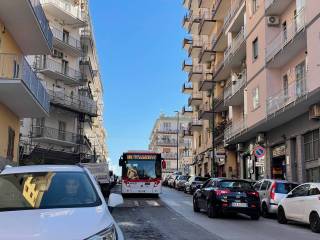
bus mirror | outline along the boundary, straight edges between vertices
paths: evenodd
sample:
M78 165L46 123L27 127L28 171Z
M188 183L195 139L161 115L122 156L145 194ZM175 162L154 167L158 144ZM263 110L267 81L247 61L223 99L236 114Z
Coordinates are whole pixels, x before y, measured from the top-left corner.
M119 166L123 166L124 165L124 161L123 158L120 158L119 161Z

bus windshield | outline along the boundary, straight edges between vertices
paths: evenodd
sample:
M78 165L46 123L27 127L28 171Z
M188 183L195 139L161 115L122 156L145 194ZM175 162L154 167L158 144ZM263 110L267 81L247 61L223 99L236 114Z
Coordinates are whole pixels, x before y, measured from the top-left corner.
M161 176L161 164L156 164L160 161L154 160L129 160L125 165L123 168L123 176L133 180L145 179L149 179L160 178Z

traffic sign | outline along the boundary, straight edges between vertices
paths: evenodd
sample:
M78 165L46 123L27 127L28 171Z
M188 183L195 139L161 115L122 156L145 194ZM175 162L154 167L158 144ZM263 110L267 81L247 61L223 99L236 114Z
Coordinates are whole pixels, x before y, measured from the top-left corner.
M265 156L266 152L265 148L264 148L261 146L257 146L256 148L255 146L253 153L254 151L254 154L257 158L261 158Z

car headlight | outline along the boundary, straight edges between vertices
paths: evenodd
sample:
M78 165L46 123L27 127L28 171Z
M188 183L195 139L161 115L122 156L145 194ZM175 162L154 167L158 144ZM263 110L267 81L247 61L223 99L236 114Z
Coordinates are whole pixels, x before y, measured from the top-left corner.
M117 240L117 234L116 229L114 225L113 225L109 227L93 236L90 237L84 240Z

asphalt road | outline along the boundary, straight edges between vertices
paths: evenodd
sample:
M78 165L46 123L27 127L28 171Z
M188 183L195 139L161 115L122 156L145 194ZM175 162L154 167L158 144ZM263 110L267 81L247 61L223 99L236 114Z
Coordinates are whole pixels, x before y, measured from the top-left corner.
M218 239L233 240L300 240L320 240L320 234L312 233L308 226L296 224L281 225L277 223L276 219L266 219L262 218L258 221L251 220L245 216L227 217L216 219L209 219L205 213L194 213L192 207L192 196L167 188L163 188L163 192L158 199L141 197L125 198L125 202L123 206L116 208L113 213L115 219L123 231L127 240L144 240L149 239L160 240L164 239L173 240L214 240Z

